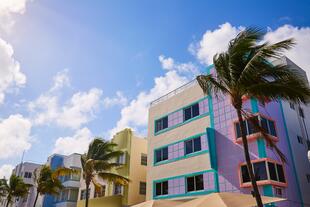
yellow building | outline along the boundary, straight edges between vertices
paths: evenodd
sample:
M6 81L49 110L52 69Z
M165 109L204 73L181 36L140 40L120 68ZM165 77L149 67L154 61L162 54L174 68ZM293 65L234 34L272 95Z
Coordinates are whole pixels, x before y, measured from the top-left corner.
M124 129L116 134L111 141L117 144L116 149L124 152L123 156L119 157L118 160L119 163L123 164L120 168L115 169L117 173L130 179L129 185L124 186L120 186L113 183L98 179L100 184L102 185L102 193L95 193L94 186L91 186L90 190L90 194L89 207L103 207L114 207L129 206L140 203L145 201L146 195L146 177L147 155L147 143L146 139L140 138L134 135L131 129ZM84 180L82 178L81 182L81 186L79 192L79 199L76 207L84 207L85 203L86 189Z

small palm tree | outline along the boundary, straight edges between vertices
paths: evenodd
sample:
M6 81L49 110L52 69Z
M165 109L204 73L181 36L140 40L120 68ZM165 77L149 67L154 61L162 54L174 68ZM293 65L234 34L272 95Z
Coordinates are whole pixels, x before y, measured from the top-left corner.
M97 176L105 180L112 181L118 184L124 185L128 184L129 180L125 177L115 173L112 171L114 167L120 166L120 164L115 162L116 159L124 153L114 149L117 145L117 144L104 140L100 138L95 138L90 144L87 152L81 156L81 161L83 172L83 177L85 181L86 187L86 199L85 206L88 207L89 193L89 187L92 182L98 191L101 187L96 180Z
M56 170L52 170L50 166L44 165L41 167L36 169L34 173L34 179L35 185L37 190L35 200L33 206L34 207L36 206L37 201L39 194L42 195L50 194L51 195L58 195L60 191L63 187L62 183L58 177L68 175L72 173L77 173L75 170L67 168L57 168Z
M243 117L248 115L243 109L243 105L242 98L247 97L256 99L263 102L266 100L276 101L280 99L301 103L307 103L310 99L310 91L309 86L304 80L304 78L299 75L297 71L287 65L273 65L268 61L272 58L280 58L283 51L289 49L295 44L292 38L273 44L267 42L260 44L258 43L262 41L264 34L260 29L254 28L248 28L241 32L233 39L229 43L227 51L214 56L213 61L216 74L202 75L197 76L197 80L204 93L222 94L230 97L231 102L237 113L241 132L245 158L254 193L258 207L263 206L251 164ZM262 133L269 145L275 149L284 162L285 157L265 132L257 123L253 123ZM253 122L254 118L249 120Z
M23 197L27 196L29 188L32 186L29 184L24 183L23 179L20 177L14 174L12 174L9 180L9 184L5 178L0 180L0 189L1 195L2 197L6 197L6 207L8 207L10 203L12 203L14 197Z

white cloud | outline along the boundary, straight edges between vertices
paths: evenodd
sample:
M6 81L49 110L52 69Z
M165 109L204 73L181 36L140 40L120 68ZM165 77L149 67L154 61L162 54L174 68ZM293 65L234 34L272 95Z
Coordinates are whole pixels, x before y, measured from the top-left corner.
M198 73L198 68L195 64L191 62L185 63L179 63L175 62L173 58L169 57L166 58L164 55L160 55L158 58L161 64L162 68L169 71L170 70L175 70L181 73L189 73L192 75L194 75Z
M106 109L117 105L124 106L126 105L128 100L127 99L123 94L121 91L117 91L116 94L116 96L111 98L112 97L108 97L104 98L103 103L105 109L106 107Z
M77 92L62 106L59 105L59 101L57 96L50 93L44 94L34 101L29 103L28 106L29 110L34 114L33 120L36 125L40 125L53 123L59 126L63 127L67 127L75 129L79 128L83 124L88 122L94 118L94 112L98 109L102 92L99 88L93 88L86 92Z
M117 123L115 128L111 129L109 133L111 137L117 132L127 127L132 128L136 130L139 128L144 128L144 130L147 125L148 117L148 109L150 102L171 91L184 84L190 80L183 76L179 75L176 70L170 70L163 76L157 77L154 79L155 85L148 91L143 91L138 94L136 98L131 101L128 106L125 106L121 111L121 118Z
M88 150L87 149L87 148L92 139L92 135L91 131L87 128L86 127L76 131L76 132L73 136L61 137L60 137L56 140L53 152L67 155L74 153L83 153Z
M273 30L269 29L268 33L265 35L264 39L273 43L284 40L289 38L293 38L296 40L297 44L294 48L286 52L285 51L285 55L303 69L306 70L308 76L310 79L310 57L309 53L310 47L310 27L302 27L300 28L289 25L285 25Z
M209 65L213 63L213 56L217 53L225 51L227 48L229 41L235 37L244 27L235 27L233 26L229 23L224 23L214 30L207 30L198 44L191 44L189 49L194 53L199 61L204 64Z
M49 90L53 91L63 88L65 86L70 86L70 81L69 74L68 76L69 71L68 69L64 69L64 70L57 73L55 77L54 75L53 81L54 83L51 89Z
M26 9L26 4L31 0L1 0L0 3L0 30L2 30L8 32L13 26L15 22L14 17L14 15L18 14L22 14L24 13Z
M32 138L30 137L31 129L32 125L30 121L19 114L14 114L16 115L11 115L6 119L1 120L0 123L0 159L2 159L19 156L24 150L28 150L31 146L30 139Z
M7 93L9 89L14 89L18 88L23 87L26 82L26 77L20 70L20 63L13 58L14 51L11 45L0 38L0 66L1 64L0 71L0 103L3 103L5 97L5 93Z
M5 164L1 166L0 169L0 179L4 178L5 177L7 179L9 179L10 175L11 177L12 171L14 168L14 166L7 164Z

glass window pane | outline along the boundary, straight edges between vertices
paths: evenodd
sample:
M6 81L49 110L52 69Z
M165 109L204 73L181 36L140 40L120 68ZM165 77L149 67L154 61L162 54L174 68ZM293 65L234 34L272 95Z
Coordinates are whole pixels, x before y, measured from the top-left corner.
M250 182L250 178L247 167L248 166L245 165L241 166L242 181L243 183Z
M157 197L159 194L160 196L162 191L161 188L161 183L156 183L156 193Z
M254 171L255 177L257 181L262 180L267 180L268 178L267 174L265 161L261 162L257 162L253 164Z
M268 162L268 165L270 177L271 180L277 181L277 178L275 164L274 163Z
M285 178L284 174L283 167L282 165L277 164L278 181L280 182L284 182L283 183L285 182Z
M156 152L156 162L158 162L162 160L161 151L162 150L156 150L155 154Z
M241 137L241 131L239 122L238 122L236 123L235 124L236 136L237 138Z
M168 116L167 116L163 118L163 129L169 128L168 127Z
M194 177L188 177L187 180L187 191L190 192L195 190L194 184L195 180L194 182Z
M161 120L156 120L155 128L155 132L157 132L161 130Z
M196 187L196 191L199 190L203 190L204 189L203 182L203 175L197 175L199 176L195 176Z
M193 105L192 106L192 117L195 117L199 115L199 104L198 103Z
M164 181L162 184L162 195L167 195L168 193L168 181Z
M251 120L247 120L248 126L249 134L252 134L258 132L258 131L254 124L253 123L253 122L257 124L255 125L258 125L258 118L257 116L250 119L253 119Z
M266 132L266 133L270 132L268 130L268 126L267 119L266 119L262 117L261 118L261 126Z
M270 120L268 121L270 132L269 133L274 136L277 136L274 122Z
M192 145L193 140L189 140L185 142L185 154L189 154L193 152L193 143Z
M168 147L166 147L162 149L163 153L162 161L163 160L167 160L168 158Z
M191 112L191 107L184 109L184 121L185 121L191 118L192 117Z
M194 152L200 151L201 149L201 139L202 138L198 137L194 139Z

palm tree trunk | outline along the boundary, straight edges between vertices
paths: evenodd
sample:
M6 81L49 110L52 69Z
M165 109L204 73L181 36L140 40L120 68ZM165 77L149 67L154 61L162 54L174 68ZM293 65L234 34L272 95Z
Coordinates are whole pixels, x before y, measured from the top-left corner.
M37 201L39 194L38 190L37 192L33 206L34 207L36 206Z
M246 130L244 125L241 113L241 109L236 109L241 129L242 143L243 141L244 154L246 161L247 167L252 185L256 201L257 205L257 207L263 207L263 205L259 191L254 174L253 169L251 162L249 151L248 144L245 131Z
M6 207L8 207L10 203L11 199L10 194L9 196L8 194L7 199Z
M89 195L89 188L90 182L86 181L86 194L85 207L88 207Z

